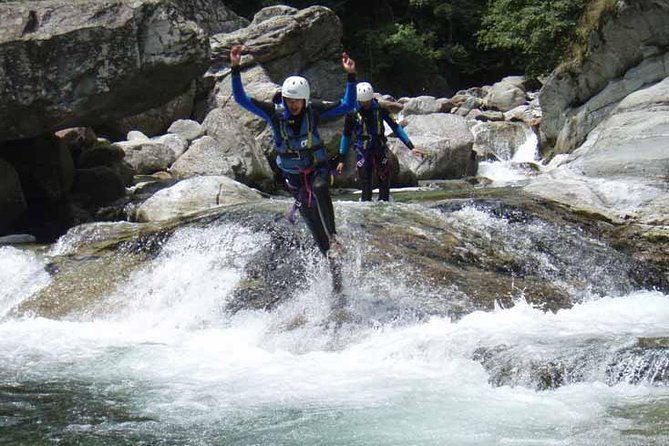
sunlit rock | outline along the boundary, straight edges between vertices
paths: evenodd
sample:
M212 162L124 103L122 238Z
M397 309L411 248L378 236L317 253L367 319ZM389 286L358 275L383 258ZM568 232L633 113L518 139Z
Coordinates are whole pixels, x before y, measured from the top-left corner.
M224 176L201 176L182 181L171 187L158 192L142 204L137 211L137 220L141 222L152 221L163 221L216 207L248 202L262 198L260 194L244 185Z
M400 161L400 172L407 170L411 171L418 180L438 178L443 179L449 179L460 178L471 175L476 171L476 161L472 156L472 149L474 138L467 126L464 118L448 114L438 113L427 115L408 115L405 120L406 125L404 129L416 147L425 149L427 153L426 158L419 158L410 153L399 139L392 139L388 142L390 148Z

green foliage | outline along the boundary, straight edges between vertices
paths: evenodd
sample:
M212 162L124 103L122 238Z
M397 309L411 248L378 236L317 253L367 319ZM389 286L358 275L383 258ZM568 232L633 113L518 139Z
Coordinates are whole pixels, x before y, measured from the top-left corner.
M436 48L437 37L433 32L420 33L413 23L388 25L375 30L363 30L356 34L359 44L361 59L361 76L373 82L377 88L386 91L394 91L401 94L417 94L425 91L432 85L439 72L439 61L445 57L445 52L440 48ZM401 88L397 88L397 78L406 80ZM443 87L447 88L444 81Z
M478 34L479 42L485 49L498 49L507 50L514 54L515 64L524 67L526 74L535 75L548 73L562 61L567 49L574 38L578 22L588 2L587 0L490 0L486 13L482 19L481 28Z
M380 87L396 95L412 94L429 92L436 95L447 95L463 84L481 82L482 73L494 71L498 63L488 63L490 54L477 48L476 33L487 0L410 0L409 2L375 1L375 7L365 13L372 19L367 23L359 23L356 27L351 27L344 10L343 21L345 28L345 43L353 54L363 55L357 59L364 75ZM398 85L398 77L407 80ZM392 14L381 15L388 9Z

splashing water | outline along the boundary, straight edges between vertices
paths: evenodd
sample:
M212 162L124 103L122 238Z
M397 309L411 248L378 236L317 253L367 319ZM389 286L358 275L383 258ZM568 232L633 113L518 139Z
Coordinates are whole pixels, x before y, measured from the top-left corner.
M44 261L31 252L21 250L11 247L0 247L0 321L4 318L13 307L24 299L30 296L48 284L50 279L48 274L44 269Z
M510 160L484 161L480 162L477 175L488 178L492 181L492 186L498 187L517 183L527 179L533 172L527 168L526 164L529 163L535 164L538 158L538 138L534 132L529 131L526 141L517 148Z
M273 311L246 310L231 314L223 310L235 287L244 281L244 268L269 241L269 235L233 225L177 230L154 261L128 278L105 302L108 315L79 321L64 321L35 318L8 319L0 324L0 427L8 444L48 442L112 444L228 444L361 445L384 444L485 445L495 444L604 445L660 444L668 439L669 421L659 415L669 412L669 389L661 386L620 384L607 386L605 373L597 368L590 369L587 380L542 393L526 387L490 386L488 373L473 357L477 349L505 344L527 351L574 350L596 343L607 353L642 336L666 336L669 326L669 296L659 292L637 292L585 302L557 313L544 313L520 301L512 308L472 313L455 322L444 317L376 323L349 321L336 330L329 322L331 302L329 286L320 273L305 278L309 284ZM348 293L350 309L362 308L394 292L394 298L419 299L424 291L403 284L402 276L380 278L372 273ZM15 302L28 294L14 294L19 282L25 287L43 286L40 261L13 249L14 261L32 268L32 280L2 282L1 296L12 295ZM325 268L324 262L315 260L315 268Z

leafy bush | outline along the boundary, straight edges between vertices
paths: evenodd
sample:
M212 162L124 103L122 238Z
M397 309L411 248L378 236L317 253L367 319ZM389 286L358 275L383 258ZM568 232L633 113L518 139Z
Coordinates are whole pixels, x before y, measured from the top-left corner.
M514 65L525 67L526 74L533 75L546 74L556 67L563 59L571 43L574 39L579 20L589 1L586 0L490 0L478 34L479 43L486 49L497 49L508 50L514 54Z

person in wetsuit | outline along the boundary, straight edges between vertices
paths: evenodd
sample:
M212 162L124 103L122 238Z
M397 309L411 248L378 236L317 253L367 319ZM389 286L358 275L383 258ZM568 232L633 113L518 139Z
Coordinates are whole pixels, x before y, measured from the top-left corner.
M384 121L388 124L393 131L413 154L421 157L425 155L424 151L415 147L403 129L392 117L387 109L381 106L375 98L372 85L367 82L362 82L357 85L357 104L355 110L347 114L340 143L339 156L340 161L337 166L337 171L340 175L345 167L344 160L353 136L355 133L355 141L354 145L357 159L357 174L362 193L361 201L371 201L373 186L373 172L377 175L379 186L379 201L389 201L389 194L391 167L388 155L387 140L385 136Z
M282 86L280 103L264 102L247 97L243 87L240 66L242 50L242 45L235 45L230 52L233 94L236 101L240 106L262 118L270 125L273 131L275 149L277 153L277 165L283 173L286 186L295 198L295 203L312 234L322 254L334 258L332 247L341 247L336 238L335 216L330 193L330 172L328 155L319 135L318 126L321 121L342 116L352 110L356 104L355 63L346 53L342 53L342 65L348 76L344 97L339 102L327 104L316 100L310 100L310 88L307 80L300 76L291 76L285 79Z

